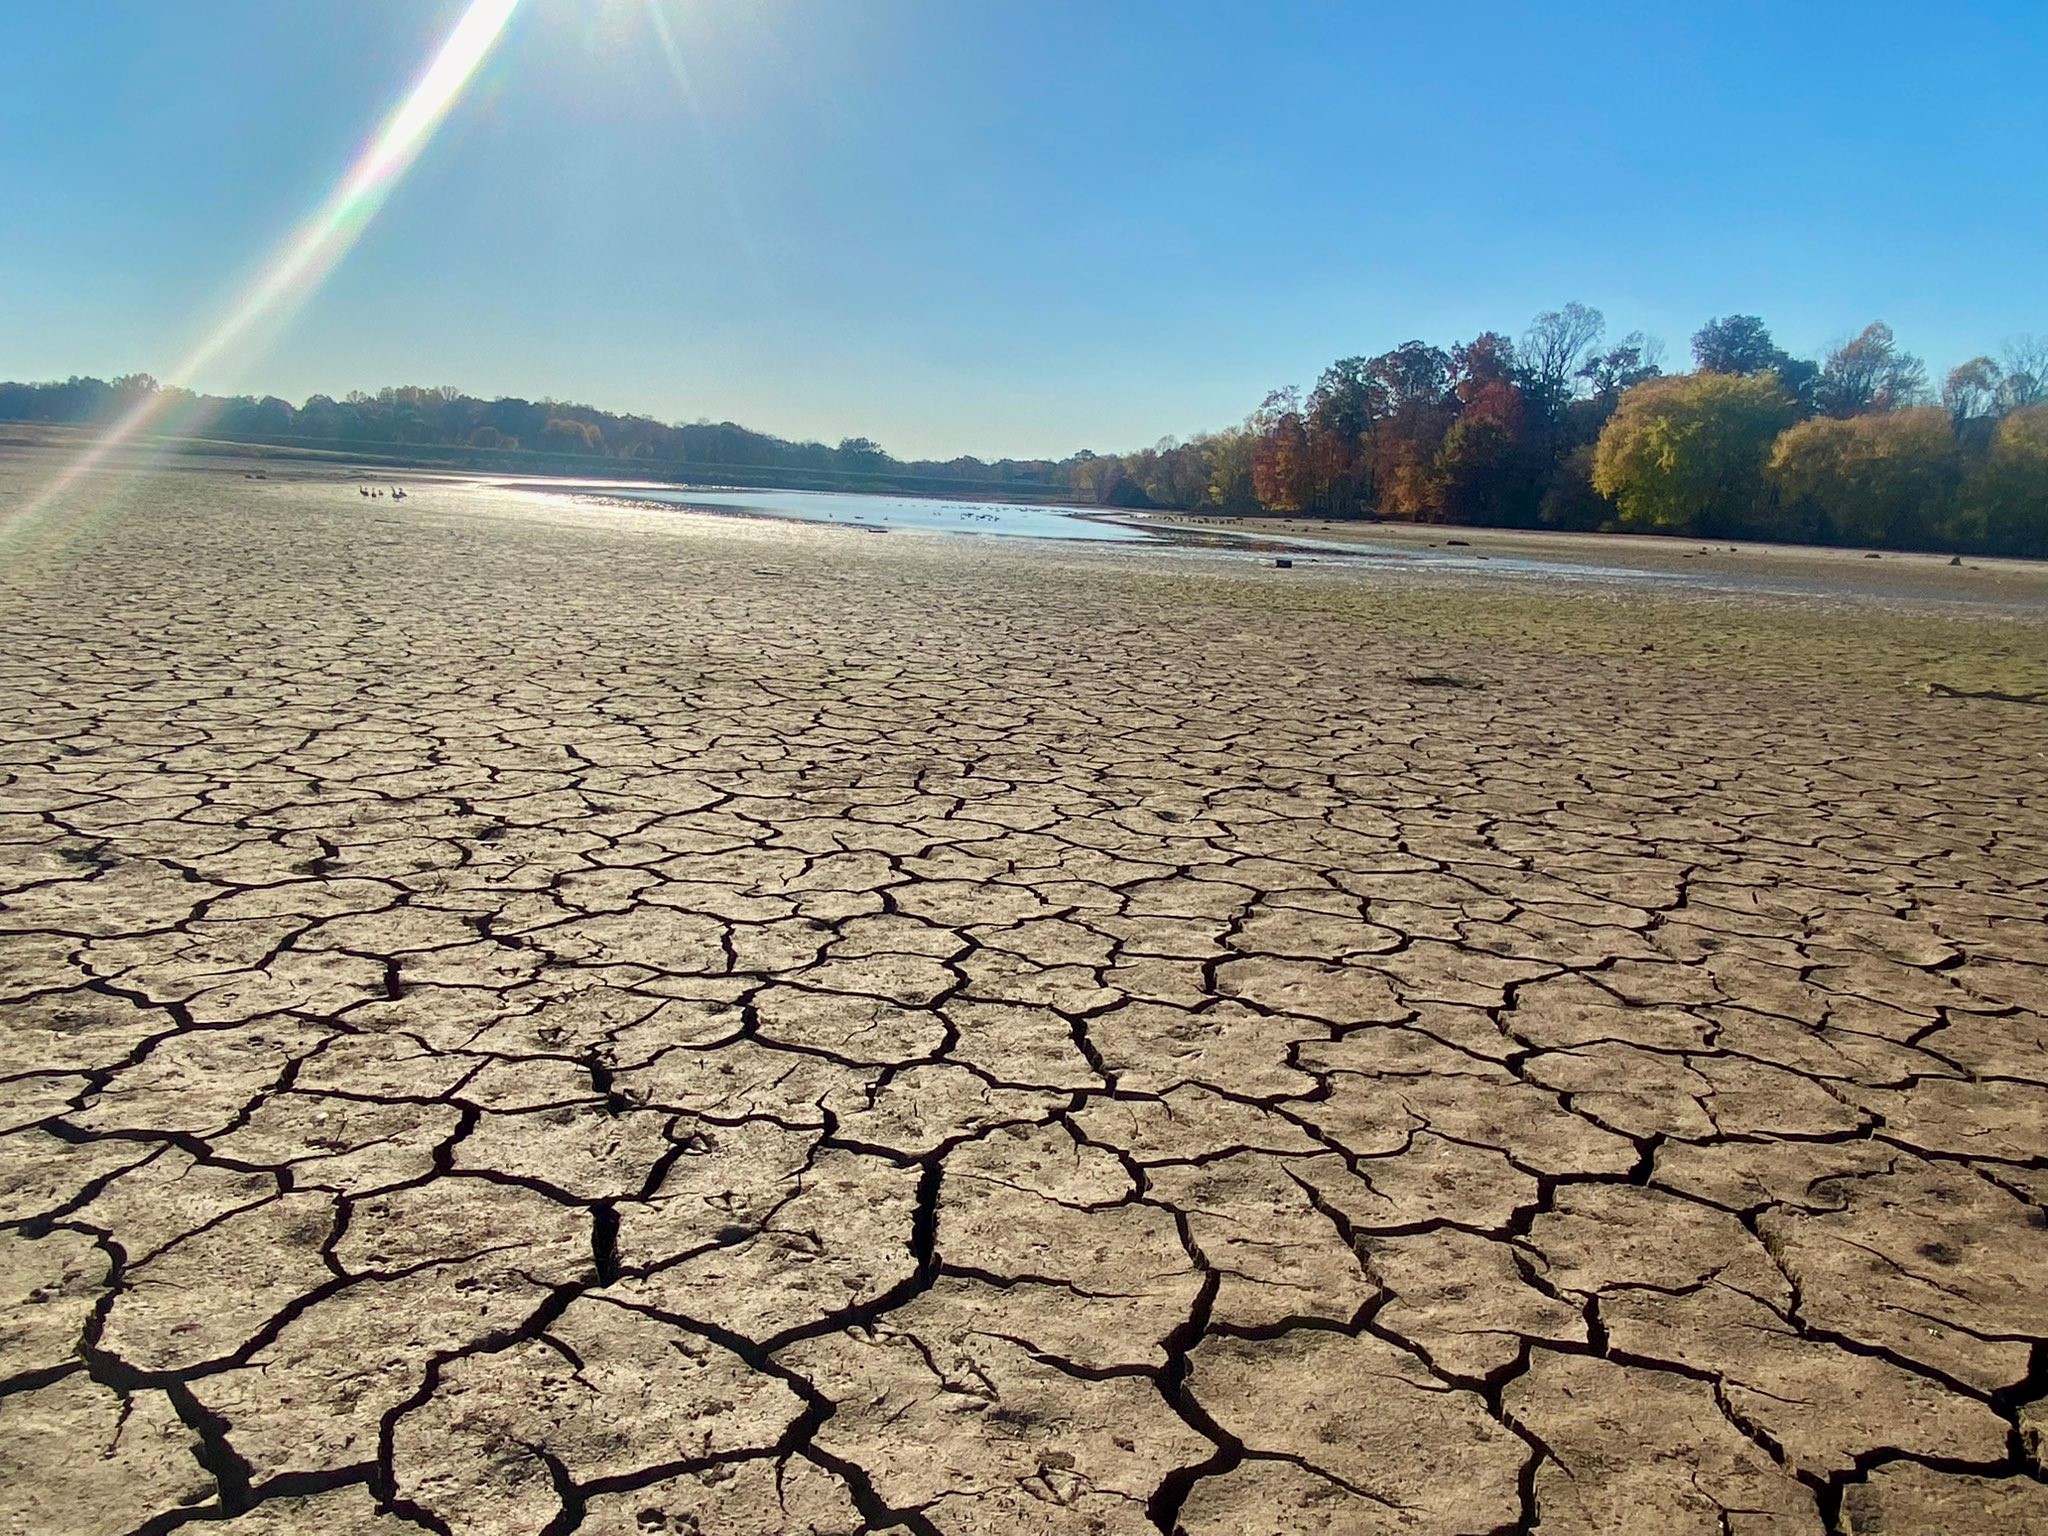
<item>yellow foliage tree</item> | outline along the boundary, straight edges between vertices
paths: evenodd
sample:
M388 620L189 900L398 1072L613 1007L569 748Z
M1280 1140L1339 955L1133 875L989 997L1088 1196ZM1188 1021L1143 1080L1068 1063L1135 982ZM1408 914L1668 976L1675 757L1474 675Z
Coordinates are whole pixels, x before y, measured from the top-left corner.
M1639 531L1719 535L1754 529L1765 495L1763 471L1775 438L1793 421L1796 409L1772 372L1746 377L1706 372L1648 380L1625 392L1595 445L1593 485L1619 507L1618 526Z
M1947 523L1961 474L1961 460L1949 411L1935 406L1841 419L1816 418L1791 427L1776 441L1769 466L1770 478L1788 503L1810 509L1836 541L1909 547L1926 544Z
M2039 555L2048 549L2048 402L2012 411L1999 424L1988 453L1964 485L1952 530L1958 542L1995 552Z

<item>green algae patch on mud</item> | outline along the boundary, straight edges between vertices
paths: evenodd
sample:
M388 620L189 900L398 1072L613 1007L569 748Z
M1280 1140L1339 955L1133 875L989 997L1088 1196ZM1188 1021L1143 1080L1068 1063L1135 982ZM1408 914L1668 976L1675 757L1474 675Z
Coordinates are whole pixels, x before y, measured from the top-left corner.
M1438 644L1563 657L1621 659L1646 667L1677 666L1796 684L1924 691L1930 685L2024 695L2048 690L2048 610L2032 614L2000 608L1977 612L1838 599L1697 593L1665 586L1637 592L1573 581L1565 591L1529 591L1523 582L1447 573L1383 573L1367 566L1338 567L1332 579L1300 583L1241 574L1155 576L1128 572L1116 584L1157 592L1160 600L1189 601L1302 622L1325 622ZM1373 662L1373 652L1332 653L1331 665Z

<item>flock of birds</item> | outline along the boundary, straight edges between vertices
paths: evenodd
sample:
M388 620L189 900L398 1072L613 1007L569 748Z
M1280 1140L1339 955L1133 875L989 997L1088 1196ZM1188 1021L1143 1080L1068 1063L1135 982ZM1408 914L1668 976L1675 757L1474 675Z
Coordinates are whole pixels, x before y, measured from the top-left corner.
M382 499L387 493L386 489L358 485L358 494L366 498ZM393 501L407 499L408 494L401 486L391 486L388 490L388 494Z

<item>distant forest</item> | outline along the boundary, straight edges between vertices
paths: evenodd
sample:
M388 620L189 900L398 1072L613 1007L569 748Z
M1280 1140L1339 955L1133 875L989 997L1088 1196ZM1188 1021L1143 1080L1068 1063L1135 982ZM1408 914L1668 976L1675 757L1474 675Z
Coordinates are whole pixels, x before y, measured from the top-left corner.
M1241 424L1121 455L1081 452L1062 460L897 461L869 439L798 443L726 423L669 424L558 401L480 400L452 388L400 387L305 400L203 397L160 386L151 376L0 384L0 422L94 423L156 394L210 438L380 455L466 467L846 488L989 494L1224 515L1291 514L1501 527L1596 529L2048 556L2048 340L2024 337L1952 369L1938 385L1880 322L1815 361L1788 355L1757 316L1713 318L1692 337L1692 372L1665 373L1660 345L1635 332L1608 343L1601 312L1575 303L1537 317L1518 340L1493 331L1447 349L1414 340L1379 356L1339 359L1308 390L1276 389Z

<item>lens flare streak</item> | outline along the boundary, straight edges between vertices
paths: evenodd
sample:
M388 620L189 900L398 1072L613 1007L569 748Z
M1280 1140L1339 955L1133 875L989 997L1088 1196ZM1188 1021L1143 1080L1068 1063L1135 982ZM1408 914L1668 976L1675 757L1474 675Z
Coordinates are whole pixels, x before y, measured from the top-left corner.
M473 0L398 105L386 117L334 190L279 246L248 287L179 366L171 378L187 381L231 352L261 326L285 319L312 295L360 237L439 127L503 34L520 0ZM169 392L145 399L122 416L22 511L25 519L139 435L163 424L177 396Z

